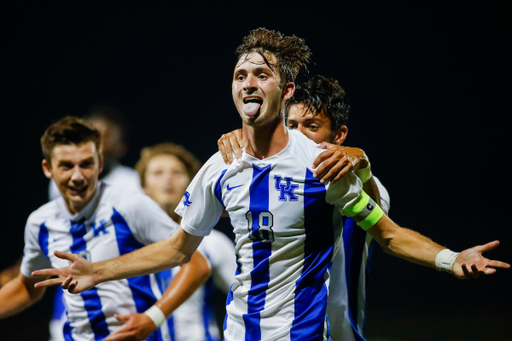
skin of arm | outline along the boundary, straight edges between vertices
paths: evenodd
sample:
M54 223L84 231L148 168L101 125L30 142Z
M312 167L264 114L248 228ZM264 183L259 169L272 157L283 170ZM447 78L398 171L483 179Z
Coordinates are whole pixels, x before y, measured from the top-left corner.
M366 231L383 247L385 252L417 264L435 268L435 260L438 253L442 250L446 248L434 242L428 238L412 230L400 227L385 215L376 224ZM502 262L488 259L482 256L483 252L489 251L495 248L500 244L497 240L484 245L480 245L465 250L460 253L453 264L452 271L455 276L461 279L466 279L478 277L481 274L489 275L495 273L497 268L510 268L509 264Z
M22 311L38 301L43 297L46 288L34 288L35 283L41 280L40 278L36 279L27 277L19 273L18 276L5 285L0 291L0 319L8 317Z
M166 290L161 299L154 304L157 305L167 318L183 303L209 278L211 271L208 260L197 250L191 258L190 262L183 265L177 275L173 279L170 285ZM157 328L153 321L147 315L143 313L138 314L134 313L123 315L116 315L117 320L124 322L124 326L104 339L107 341L122 340L146 340Z
M70 266L58 269L46 269L33 272L33 276L59 276L56 278L43 281L34 284L38 288L60 284L71 293L80 293L106 281L117 280L162 271L188 262L201 242L203 237L192 235L186 232L180 227L170 238L148 245L131 253L105 261L92 264L79 255L55 251L57 257L73 262Z
M19 272L19 269L21 265L21 257L15 264L5 269L0 272L0 288L4 286L10 281L18 276Z

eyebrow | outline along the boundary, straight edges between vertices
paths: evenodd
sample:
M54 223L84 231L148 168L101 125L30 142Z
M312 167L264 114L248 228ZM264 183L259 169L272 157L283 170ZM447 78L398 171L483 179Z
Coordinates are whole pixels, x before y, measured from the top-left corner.
M267 66L265 64L265 67L261 66L255 68L250 71L253 73L267 73L269 72L273 74L272 70ZM248 73L248 72L246 68L236 68L235 71L235 73Z

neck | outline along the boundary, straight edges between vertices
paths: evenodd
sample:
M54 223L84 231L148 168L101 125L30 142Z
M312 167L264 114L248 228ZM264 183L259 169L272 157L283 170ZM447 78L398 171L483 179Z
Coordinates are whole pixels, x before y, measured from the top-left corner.
M284 124L282 117L278 116L276 119L262 126L250 126L244 123L242 130L245 150L248 154L260 159L264 159L272 156L280 152L287 146L289 138L288 131Z

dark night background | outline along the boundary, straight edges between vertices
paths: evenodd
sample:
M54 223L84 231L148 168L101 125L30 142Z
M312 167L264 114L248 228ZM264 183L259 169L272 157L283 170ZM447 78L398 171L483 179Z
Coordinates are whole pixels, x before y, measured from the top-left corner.
M372 5L355 1L324 3L319 1L249 2L190 2L183 4L109 1L103 2L44 3L23 1L0 9L1 69L0 92L3 197L0 248L0 268L11 265L22 253L24 223L29 214L47 200L47 181L41 170L40 136L50 123L68 114L81 115L94 104L109 103L122 109L133 127L130 150L123 163L133 167L142 147L168 140L182 144L204 161L216 151L219 135L242 126L230 95L231 76L235 61L234 50L251 29L262 26L305 38L314 55L309 74L320 74L337 78L350 96L352 109L346 145L362 147L371 159L373 170L391 193L391 218L401 225L412 228L455 251L498 239L502 246L486 255L511 263L510 185L504 177L511 170L509 132L511 109L511 2L504 1L424 2L420 4L393 1ZM494 276L465 281L385 255L379 247L374 254L369 292L366 336L372 340L512 340L511 313L511 271L502 271ZM46 340L51 298L49 294L41 303L14 317L0 321L0 340Z

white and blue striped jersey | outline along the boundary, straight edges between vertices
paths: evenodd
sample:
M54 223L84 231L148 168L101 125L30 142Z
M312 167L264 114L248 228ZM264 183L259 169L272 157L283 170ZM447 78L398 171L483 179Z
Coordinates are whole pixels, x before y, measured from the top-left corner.
M362 229L358 226L352 218L344 218L340 217L336 220L343 225L343 239L339 250L334 259L330 275L330 291L327 308L328 315L331 327L331 335L332 341L364 341L363 330L365 318L366 294L366 284L370 258L375 241ZM374 176L375 181L379 189L382 209L387 215L390 207L390 198L388 192L378 179Z
M31 277L31 271L49 267L58 268L68 266L68 261L57 258L52 253L56 250L78 254L95 263L116 257L169 237L176 229L178 225L150 198L139 192L129 191L99 182L97 191L90 203L79 213L72 215L67 209L64 201L61 197L44 205L29 216L25 230L25 244L23 260L20 270L24 276ZM117 330L121 325L113 314L141 313L153 305L162 295L154 275L148 275L117 281L102 283L92 289L75 296L64 291L67 320L64 326L64 339L77 341L102 340L109 334ZM147 340L170 340L169 332L166 323Z
M202 254L208 259L211 266L211 276L201 287L196 290L192 296L175 310L169 318L168 321L172 341L220 341L220 335L214 314L214 310L212 304L213 286L227 294L234 281L236 266L233 243L226 235L216 230L212 230L211 234L203 240L199 248ZM162 272L156 276L162 281L162 289L167 288L174 277L179 272L180 267L172 268L172 275L168 272Z
M340 242L341 226L333 223L335 207L346 214L363 196L361 180L351 172L336 183L323 185L314 177L311 167L317 155L323 151L313 142L299 132L289 131L289 143L281 152L266 159L260 160L244 153L240 163L235 161L229 166L225 165L220 153L215 154L202 168L191 183L176 212L183 217L181 225L186 232L202 236L208 235L224 209L228 212L235 235L237 266L235 280L227 299L227 313L224 325L225 341L256 340L328 340L329 330L326 314L329 273L331 262Z

